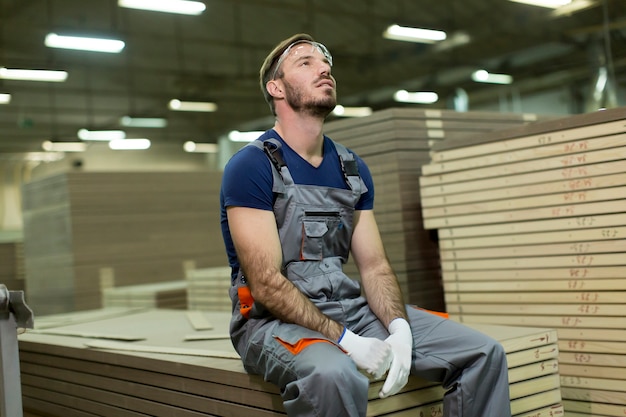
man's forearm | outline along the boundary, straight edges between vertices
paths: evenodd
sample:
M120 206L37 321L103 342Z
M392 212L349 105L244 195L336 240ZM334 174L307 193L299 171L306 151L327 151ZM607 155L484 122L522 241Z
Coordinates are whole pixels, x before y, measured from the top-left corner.
M380 265L375 269L367 272L362 276L362 280L369 306L372 310L386 327L392 320L399 317L407 319L405 304L397 278L390 266L388 264Z
M280 274L254 280L250 283L253 297L279 319L288 323L293 323L319 332L332 340L338 340L342 334L343 326L326 316L296 287L286 278Z

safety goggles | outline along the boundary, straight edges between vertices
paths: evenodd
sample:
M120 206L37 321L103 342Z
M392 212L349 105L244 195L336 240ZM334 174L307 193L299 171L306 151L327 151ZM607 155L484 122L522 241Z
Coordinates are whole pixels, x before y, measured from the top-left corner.
M306 52L314 53L316 50L324 56L328 63L332 67L333 60L332 56L326 47L322 44L318 42L305 40L298 40L288 46L280 56L277 61L273 71L271 79L275 79L278 72L280 66L289 54L294 47L300 45L305 44L309 44L312 48Z

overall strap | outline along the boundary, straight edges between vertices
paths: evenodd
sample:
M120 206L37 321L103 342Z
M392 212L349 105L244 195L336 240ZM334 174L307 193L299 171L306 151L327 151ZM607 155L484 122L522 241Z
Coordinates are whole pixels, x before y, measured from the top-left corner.
M360 195L362 191L366 192L367 190L359 174L357 161L355 159L353 154L348 151L346 147L336 142L333 142L335 146L340 159L343 174L347 184L355 194Z
M262 150L270 160L272 166L273 180L273 185L272 192L281 194L285 192L285 185L293 184L293 180L286 164L283 159L281 150L282 144L276 139L273 138L262 141L256 140L251 142L246 146L254 146Z

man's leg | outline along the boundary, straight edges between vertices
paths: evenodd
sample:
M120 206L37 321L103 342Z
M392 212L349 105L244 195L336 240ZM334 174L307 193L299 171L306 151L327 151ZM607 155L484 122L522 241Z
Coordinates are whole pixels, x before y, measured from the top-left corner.
M336 345L323 338L321 334L308 330L296 325L275 322L258 331L250 341L244 359L244 364L250 372L263 375L265 379L279 386L287 414L293 416L365 416L367 407L368 378L359 372L351 358Z
M440 382L448 390L444 398L444 416L449 417L511 417L510 407L508 373L505 353L500 343L490 337L451 320L444 319L424 311L408 307L409 316L414 338L413 373L427 379Z

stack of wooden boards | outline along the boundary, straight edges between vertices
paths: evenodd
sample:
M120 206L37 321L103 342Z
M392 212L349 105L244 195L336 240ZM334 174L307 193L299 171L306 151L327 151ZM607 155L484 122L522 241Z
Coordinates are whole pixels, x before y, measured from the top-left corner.
M548 326L558 330L563 401L568 416L623 416L626 410L626 110L622 108L564 118L459 141L448 141L434 145L431 163L424 165L420 183L425 228L438 230L447 312L461 322L530 326Z
M35 413L41 412L54 417L81 417L89 415L108 417L170 416L185 417L216 416L285 416L278 389L258 376L246 374L228 338L229 313L168 310L141 311L112 308L37 318L35 329L19 336L22 388L25 410ZM473 327L498 339L508 354L512 414L519 417L561 416L563 411L560 401L556 332L551 329L477 325ZM383 381L371 383L367 416L394 416L441 415L443 388L412 376L402 393L382 400L377 397Z
M24 266L22 236L21 232L0 231L0 284L4 284L9 291L24 291Z
M219 222L219 192L221 172L69 172L24 184L23 192L24 254L27 301L37 315L44 315L97 308L101 307L102 289L106 288L185 279L185 270L223 265L225 257Z
M382 237L391 262L408 301L433 310L443 310L444 304L437 243L423 227L421 217L420 194L418 183L422 165L430 162L430 150L431 142L447 141L536 121L538 116L531 114L507 114L488 112L476 112L462 113L449 110L427 110L404 108L393 108L377 112L366 117L333 121L326 124L325 134L358 154L369 166L375 185L375 211ZM357 277L356 268L350 263L345 270Z
M229 296L229 291L231 280L231 267L214 267L210 268L191 269L186 272L188 310L194 310L217 311L232 311L232 303Z
M102 289L102 293L103 299L102 303L103 307L156 308L187 309L187 282L183 280L163 282L106 288Z

